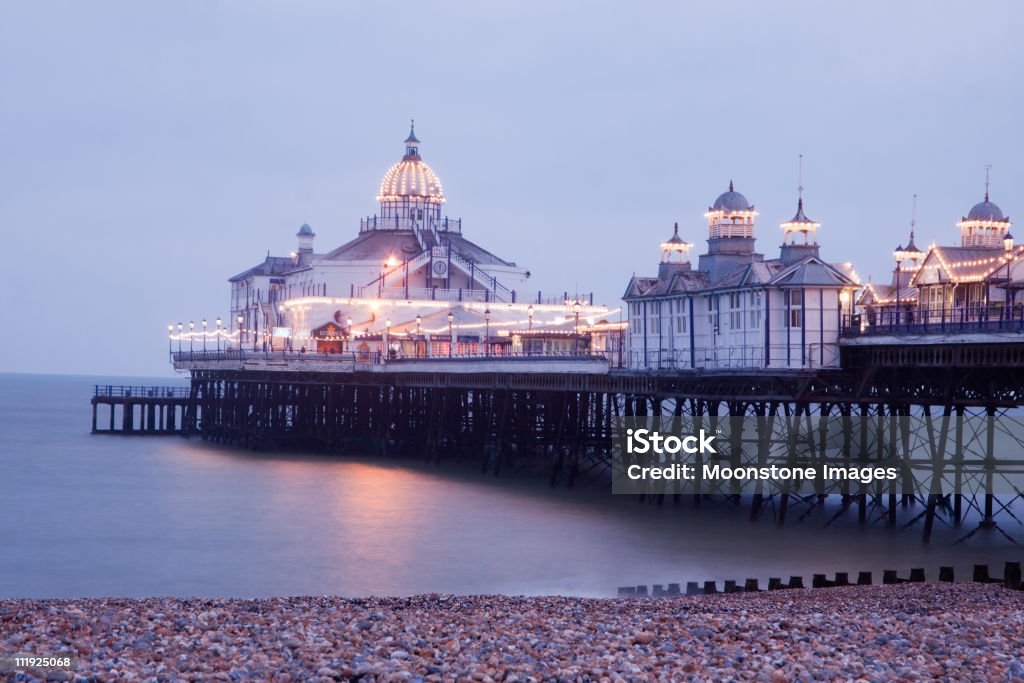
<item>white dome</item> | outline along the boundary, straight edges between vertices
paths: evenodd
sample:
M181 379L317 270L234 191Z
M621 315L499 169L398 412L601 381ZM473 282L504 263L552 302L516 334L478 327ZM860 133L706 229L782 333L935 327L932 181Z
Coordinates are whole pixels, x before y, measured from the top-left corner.
M378 201L385 201L403 198L426 198L441 202L445 202L441 181L431 168L417 157L415 158L406 158L389 169L382 180L378 196Z

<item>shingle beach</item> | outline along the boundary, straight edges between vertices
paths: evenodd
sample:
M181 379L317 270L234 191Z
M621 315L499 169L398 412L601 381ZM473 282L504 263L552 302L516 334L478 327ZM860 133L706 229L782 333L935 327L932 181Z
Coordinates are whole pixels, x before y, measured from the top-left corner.
M87 681L307 681L494 681L819 680L1024 680L1024 593L992 585L907 584L654 599L609 599L428 596L370 599L311 597L252 600L166 599L0 600L0 654L76 655L77 671L49 673L50 680ZM1 680L35 680L25 674L8 673Z

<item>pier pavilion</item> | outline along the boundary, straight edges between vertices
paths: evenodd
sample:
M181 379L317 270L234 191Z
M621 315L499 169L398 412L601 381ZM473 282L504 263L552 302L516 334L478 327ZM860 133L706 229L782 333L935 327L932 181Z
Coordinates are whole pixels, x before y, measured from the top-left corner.
M662 257L656 277L632 277L623 296L629 310L628 366L635 369L714 369L817 368L839 367L839 334L842 317L850 314L859 282L850 263L829 263L820 258L816 232L821 225L805 216L802 191L793 218L781 224L783 238L778 258L770 259L755 251L755 208L730 182L728 190L719 196L705 214L708 221L707 249L694 269L689 258L692 245L680 237L677 223L672 236L661 245Z
M531 271L482 247L464 233L461 219L448 217L443 211L447 200L440 178L423 160L413 127L404 142L404 156L384 174L377 194L378 214L360 219L358 235L338 247L322 252L315 249L316 234L308 224L298 229L296 250L288 256L267 256L263 261L231 278L231 311L225 336L236 348L257 352L353 353L365 358L376 357L491 355L529 352L537 343L523 344L523 340L540 339L534 330L559 330L559 349L575 353L583 349L601 353L619 348L622 325L615 325L619 312L594 303L592 295L564 292L550 297L527 289Z
M1024 305L1018 292L1024 287L1024 246L1016 244L1010 231L1011 221L990 198L987 181L983 200L974 205L957 224L960 232L959 244L947 246L932 245L923 252L914 244L914 220L911 226L910 240L906 246L900 245L893 252L895 263L891 284L882 286L869 283L857 303L860 314L850 325L849 333L853 335L905 335L917 332L931 334L956 331L1007 332L1015 335L1024 329Z

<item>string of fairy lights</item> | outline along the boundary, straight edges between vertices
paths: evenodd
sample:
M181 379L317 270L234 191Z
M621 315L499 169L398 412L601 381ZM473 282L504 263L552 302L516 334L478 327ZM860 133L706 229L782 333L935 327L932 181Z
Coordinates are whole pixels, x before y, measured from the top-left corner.
M422 315L417 315L414 321L404 321L396 325L389 316L382 321L357 322L349 318L344 328L339 324L337 333L315 335L306 328L296 333L291 327L287 336L294 342L317 341L341 341L384 337L402 339L437 337L442 341L466 331L494 330L494 336L505 337L520 334L579 334L618 329L627 323L609 323L603 319L617 314L622 310L586 305L578 300L560 306L551 304L523 305L497 305L498 312L507 312L505 306L513 310L522 309L528 315L512 319L494 320L489 306L485 304L483 321L455 321L452 311L438 325L424 324ZM243 327L244 317L240 315L236 317L237 328L231 331L220 317L214 320L215 328L211 330L209 321L167 324L168 343L189 343L192 350L196 342L207 345L210 341L239 344L269 340L273 335L274 327L259 329ZM304 312L309 311L314 303L334 302L325 297L306 297L279 306L279 312L299 314L300 322ZM376 309L381 305L399 307L406 307L445 302L403 302L374 300L370 307ZM535 317L536 312L549 313L554 309L563 310L567 307L573 309L573 316L561 315L542 321ZM480 306L470 303L463 306L473 311ZM572 323L572 330L559 327ZM601 321L596 320L597 312L601 314Z
M437 202L445 202L442 185L439 178L430 167L420 160L404 160L393 165L387 172L382 181L377 201L393 201L400 200L408 196L411 190L418 190L419 196Z

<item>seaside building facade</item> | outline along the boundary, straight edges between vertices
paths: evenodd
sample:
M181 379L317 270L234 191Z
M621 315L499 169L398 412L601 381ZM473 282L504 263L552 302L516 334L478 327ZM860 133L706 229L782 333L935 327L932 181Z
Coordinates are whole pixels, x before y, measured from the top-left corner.
M419 141L413 127L404 142L404 156L385 173L377 194L378 214L360 219L358 236L336 248L319 252L315 246L316 234L308 224L298 229L296 250L288 256L272 256L231 278L231 320L240 348L258 351L376 354L385 352L389 357L434 355L507 354L542 348L568 353L603 353L617 342L609 340L609 308L593 304L592 297L567 294L549 298L527 290L531 271L478 245L463 233L462 220L445 216L446 197L439 176L422 160ZM522 342L535 337L534 330L557 328L566 339L556 346Z
M1018 319L1023 315L1020 291L1024 286L1024 247L1015 244L1011 229L1011 221L990 198L986 182L986 191L983 200L975 204L957 224L960 231L959 244L948 246L931 245L926 252L914 246L913 231L908 246L898 246L893 255L896 262L891 285L882 287L869 283L858 303L863 328L902 326L959 325Z
M629 368L651 370L741 368L749 369L838 367L838 340L842 319L853 312L854 294L860 285L850 263L829 263L821 259L816 235L820 224L806 217L801 193L794 218L781 224L783 239L778 258L770 259L755 251L756 208L730 182L729 189L718 197L705 214L708 222L707 250L694 268L689 255L693 245L679 236L678 225L662 246L657 277L632 277L623 298L627 306L629 326L627 355Z

